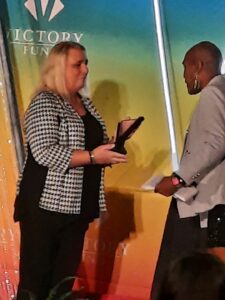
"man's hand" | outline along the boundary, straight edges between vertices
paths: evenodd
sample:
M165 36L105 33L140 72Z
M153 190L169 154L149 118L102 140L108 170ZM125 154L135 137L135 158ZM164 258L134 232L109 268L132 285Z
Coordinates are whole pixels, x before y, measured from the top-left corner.
M172 184L172 179L171 181L172 176L165 176L167 177L163 177L163 178L156 186L154 191L156 192L154 193L159 193L165 196L170 196L174 194L174 193L177 189L177 187Z

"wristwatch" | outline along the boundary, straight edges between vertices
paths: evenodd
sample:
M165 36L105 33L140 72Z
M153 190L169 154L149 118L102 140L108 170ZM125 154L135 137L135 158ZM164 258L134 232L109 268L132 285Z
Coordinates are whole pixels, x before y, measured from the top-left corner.
M184 180L175 173L172 173L171 180L173 186L178 187L184 186L185 184Z

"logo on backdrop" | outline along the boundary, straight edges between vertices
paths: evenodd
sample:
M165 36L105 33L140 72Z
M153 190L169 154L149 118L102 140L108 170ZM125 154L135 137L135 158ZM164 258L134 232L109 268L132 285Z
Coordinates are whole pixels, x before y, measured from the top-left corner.
M64 7L63 3L59 0L54 0L53 7L52 5L50 15L48 19L49 22L62 11ZM27 0L24 4L27 9L34 18L34 19L38 20L37 6L35 2L35 0ZM41 0L41 7L42 15L45 16L46 14L47 8L48 8L50 4L50 0Z
M64 9L64 5L61 0L28 0L24 2L24 8L31 14L33 18L37 21L38 29L30 28L10 28L8 32L8 38L10 43L22 49L24 55L40 56L44 56L48 55L51 48L56 44L62 41L72 41L80 43L83 33L79 32L61 31L41 29L42 21L43 17L47 19L49 23L53 19Z

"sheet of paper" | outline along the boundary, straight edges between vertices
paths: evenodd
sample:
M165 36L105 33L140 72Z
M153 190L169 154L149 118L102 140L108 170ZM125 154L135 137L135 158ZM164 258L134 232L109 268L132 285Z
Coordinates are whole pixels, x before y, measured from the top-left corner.
M154 190L156 185L159 183L164 176L165 175L160 174L160 175L153 176L148 180L141 186L141 189L146 190Z
M194 199L192 198L196 195L198 191L195 186L191 186L189 187L184 187L180 188L177 192L174 193L173 197L178 200L185 202L187 202Z

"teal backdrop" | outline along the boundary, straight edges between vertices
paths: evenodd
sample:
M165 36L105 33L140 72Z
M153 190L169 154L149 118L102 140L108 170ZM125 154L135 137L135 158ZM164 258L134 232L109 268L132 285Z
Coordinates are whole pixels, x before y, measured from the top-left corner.
M87 291L99 292L109 299L148 299L162 235L165 220L170 199L141 190L141 185L153 175L168 174L172 171L171 152L158 49L153 0L0 0L0 18L4 33L6 50L9 55L9 65L12 75L20 121L22 126L24 113L29 103L31 95L38 81L39 71L43 61L53 45L62 40L70 40L82 43L87 49L90 70L85 91L92 99L105 120L109 135L114 135L118 121L128 116L134 118L141 115L146 118L140 128L126 144L129 162L106 170L106 184L107 198L110 217L105 223L96 222L91 225L86 238L83 259L76 288L83 288ZM194 108L199 96L188 96L183 78L183 70L182 63L185 52L194 44L205 39L216 43L225 55L225 40L224 36L225 20L225 2L221 0L175 0L159 0L161 14L173 115L178 152L181 153L184 135ZM19 233L18 226L14 224L12 218L17 172L14 142L10 134L11 123L16 120L10 120L4 81L4 72L1 68L2 56L1 52L0 69L0 98L1 128L6 128L0 132L0 187L1 191L0 204L0 299L7 300L12 298L16 291L18 280L19 242Z

